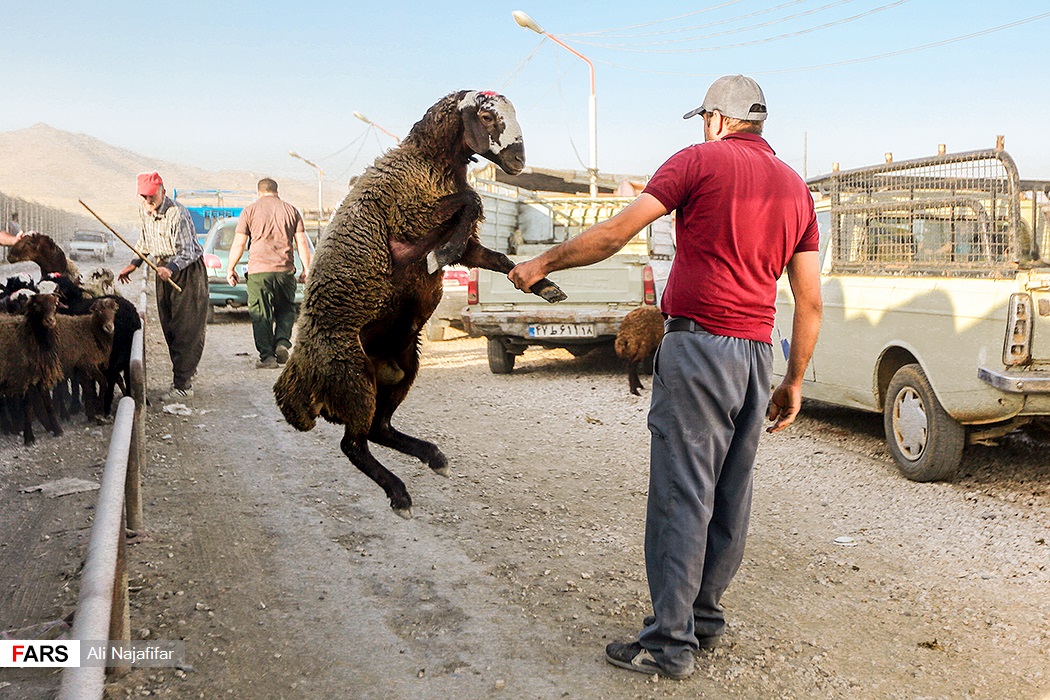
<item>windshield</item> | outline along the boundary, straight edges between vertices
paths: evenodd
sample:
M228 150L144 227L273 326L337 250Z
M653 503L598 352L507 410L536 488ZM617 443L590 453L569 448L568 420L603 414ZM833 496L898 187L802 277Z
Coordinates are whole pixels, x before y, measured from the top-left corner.
M104 234L93 232L75 232L72 240L81 241L104 242Z

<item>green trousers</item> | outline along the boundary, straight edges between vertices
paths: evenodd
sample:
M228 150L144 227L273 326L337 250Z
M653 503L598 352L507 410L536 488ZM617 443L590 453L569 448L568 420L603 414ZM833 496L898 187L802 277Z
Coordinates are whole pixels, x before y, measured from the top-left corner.
M277 347L281 345L291 347L291 336L297 313L294 301L296 289L296 275L292 272L269 272L248 274L246 281L248 297L248 305L256 348L262 360L275 356Z

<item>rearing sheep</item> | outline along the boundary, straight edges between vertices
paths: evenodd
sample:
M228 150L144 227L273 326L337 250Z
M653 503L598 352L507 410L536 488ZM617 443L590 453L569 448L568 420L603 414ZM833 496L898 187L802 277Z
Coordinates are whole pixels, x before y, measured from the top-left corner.
M346 426L340 447L352 463L383 488L397 514L410 518L412 502L403 482L369 453L369 441L413 455L439 474L447 475L448 461L435 444L406 435L391 426L391 416L406 396L418 371L419 333L442 297L441 265L456 263L508 273L514 265L506 256L482 247L475 231L483 216L481 199L467 183L467 163L478 153L514 175L524 168L524 141L511 104L505 97L491 92L462 91L448 95L431 107L399 146L377 159L359 179L337 210L317 249L306 285L297 328L297 347L274 387L276 401L287 421L301 431L311 430L318 416ZM551 302L565 297L553 283L543 279L532 290Z

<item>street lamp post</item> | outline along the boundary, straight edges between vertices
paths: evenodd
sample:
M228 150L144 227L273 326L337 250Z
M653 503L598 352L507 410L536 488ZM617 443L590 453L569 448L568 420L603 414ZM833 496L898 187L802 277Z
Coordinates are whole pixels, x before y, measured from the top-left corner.
M353 116L358 119L381 131L392 138L398 143L400 143L400 138L391 132L379 125L375 123L357 111L353 111Z
M547 37L585 62L588 66L590 73L589 113L590 137L589 191L592 198L597 196L597 176L598 172L597 157L597 128L596 109L595 72L593 64L589 59L551 34L545 31L528 15L524 11L517 10L512 12L512 16L518 25Z
M323 177L324 173L321 167L315 163L293 151L289 151L290 156L300 160L316 170L318 174L318 214L317 218L318 236L319 241L322 230L323 206Z

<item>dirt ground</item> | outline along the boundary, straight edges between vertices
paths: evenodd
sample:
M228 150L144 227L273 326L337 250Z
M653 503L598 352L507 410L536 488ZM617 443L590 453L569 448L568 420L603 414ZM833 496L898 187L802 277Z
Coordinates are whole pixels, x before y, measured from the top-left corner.
M108 696L263 699L298 698L1050 698L1050 450L1033 436L1010 436L1000 447L969 447L961 474L947 483L916 484L899 477L882 444L880 417L807 403L800 423L782 434L764 437L757 462L752 526L743 568L724 598L729 624L724 646L699 657L697 674L681 683L632 673L604 663L604 644L632 638L649 610L642 551L648 456L647 393L634 397L611 349L576 358L563 351L528 350L510 376L489 374L483 340L462 337L424 345L421 377L394 420L405 432L437 442L449 458L452 474L446 480L407 456L376 447L375 454L405 481L415 501L413 520L397 518L381 491L342 457L336 425L299 434L282 421L269 390L278 372L255 369L247 315L231 311L211 326L188 417L164 413L158 397L169 381L166 353L154 326L147 341L150 393L148 467L144 476L144 516L153 541L129 548L133 638L185 639L188 659L181 669L138 669L112 682ZM19 489L63 476L98 478L110 427L85 425L81 417L60 439L45 435L30 449L13 436L0 439L0 630L59 619L73 609L94 493L48 499ZM0 699L50 697L55 673L0 670ZM835 544L847 535L855 546Z

